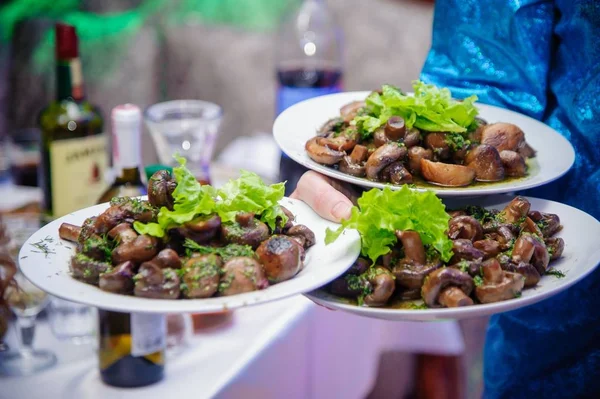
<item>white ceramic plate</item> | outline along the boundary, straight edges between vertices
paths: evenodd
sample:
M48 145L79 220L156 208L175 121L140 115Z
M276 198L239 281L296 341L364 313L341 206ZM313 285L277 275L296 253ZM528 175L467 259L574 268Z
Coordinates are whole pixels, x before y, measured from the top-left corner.
M589 275L600 264L600 247L597 242L600 235L600 222L591 216L575 208L555 202L532 198L528 198L531 203L532 209L559 215L563 228L556 236L564 238L565 244L563 256L551 263L551 267L564 273L565 277L561 278L551 275L543 276L537 286L524 290L521 297L505 301L488 304L482 304L458 308L425 309L421 310L360 307L349 303L345 300L330 294L321 288L306 295L316 303L331 309L340 310L366 317L399 321L429 321L449 319L459 319L492 315L527 306L557 294ZM507 196L494 196L482 201L465 201L461 205L478 204L490 208L502 209L508 202ZM453 205L461 206L455 201Z
M266 289L232 296L201 299L160 300L121 295L105 292L94 286L78 281L71 277L69 270L70 257L75 253L74 244L60 239L58 233L59 226L64 222L79 225L88 217L99 215L107 208L107 204L101 204L75 212L50 223L31 236L23 246L19 255L20 267L25 276L41 289L53 295L64 299L114 311L169 313L188 312L199 313L219 311L260 304L313 290L327 283L342 274L356 259L360 251L360 239L357 231L350 231L339 239L334 245L325 246L324 241L326 227L336 228L336 225L321 218L301 201L285 198L280 202L296 216L296 222L308 226L315 234L317 243L307 251L304 269L292 279L271 286ZM33 244L42 242L51 253L45 254Z
M575 155L572 144L552 128L534 119L518 113L493 106L477 103L479 115L490 123L505 122L516 124L524 131L527 142L537 151L537 156L529 161L529 173L527 177L482 185L474 184L470 186L457 188L436 186L428 184L420 189L430 189L441 197L486 195L512 192L540 186L556 179L565 174L574 163ZM310 159L305 151L305 143L316 134L317 130L328 120L339 115L339 109L344 105L356 100L363 100L371 93L366 91L340 93L318 97L301 102L287 109L276 119L273 129L275 140L284 153L303 166L334 178L364 187L370 187L398 189L400 186L383 183L374 182L367 179L354 177L336 170L331 167L319 164Z

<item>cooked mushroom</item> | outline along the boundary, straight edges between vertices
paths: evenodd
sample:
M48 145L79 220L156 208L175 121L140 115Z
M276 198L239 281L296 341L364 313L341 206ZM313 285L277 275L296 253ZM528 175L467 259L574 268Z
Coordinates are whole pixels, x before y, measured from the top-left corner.
M396 283L407 290L420 289L426 276L434 270L440 267L441 263L439 259L435 259L428 262L427 259L424 246L418 232L412 231L397 231L396 235L402 244L404 252L404 258L400 259L397 264L393 266L392 271L396 279Z
M222 265L222 260L218 255L212 254L208 254L190 258L184 265L182 269L183 273L183 278L182 291L185 297L190 298L207 298L213 296L218 290L220 279L220 273Z
M527 217L526 217L524 221L521 225L520 228L521 228L521 232L525 232L536 235L539 237L543 237L543 233L539 227L531 218Z
M361 164L367 160L369 156L369 151L367 147L362 145L356 145L352 151L350 155L351 161L352 163Z
M452 257L450 262L453 263L457 262L463 259L468 260L482 259L485 254L474 246L472 241L465 239L454 239L453 242L453 248L454 256Z
M82 229L80 226L73 225L68 223L62 223L59 229L59 238L73 242L77 242Z
M101 274L99 278L99 287L101 290L118 294L128 295L133 292L134 284L133 280L135 264L129 260L116 266L109 271Z
M472 241L476 241L482 239L483 235L483 229L481 225L478 220L471 216L465 216L457 216L450 219L449 224L448 235L450 239L458 239L458 238L471 240Z
M373 134L373 143L376 148L380 147L390 142L391 141L386 134L385 131L384 127L379 127Z
M431 149L433 153L433 159L436 161L443 161L449 159L451 153L450 148L446 139L446 134L439 132L434 132L426 134L424 141L425 147Z
M421 159L431 160L433 156L432 150L428 149L418 146L413 146L408 149L408 167L411 173L416 174L421 174Z
M413 183L413 177L403 165L402 162L394 162L388 166L383 169L380 174L380 179L384 181L392 183L397 185L408 184Z
M512 254L512 260L517 264L521 262L530 263L537 269L540 275L544 274L548 266L550 259L550 257L545 244L542 239L527 233L523 233L515 242Z
M314 232L304 225L299 224L290 228L285 234L297 240L303 248L307 249L314 245L316 241L315 237Z
M432 183L444 186L455 187L466 186L472 183L475 177L475 171L465 166L436 162L432 162L426 159L422 158L420 162L421 173L426 180Z
M473 246L484 253L483 259L488 259L497 256L501 251L499 242L492 239L488 238L473 242Z
M351 156L344 156L339 163L339 170L344 173L357 177L364 177L366 174L366 168L364 163L353 163Z
M104 261L109 258L112 250L112 247L109 242L105 239L97 235L93 235L85 241L80 247L80 252L85 255L95 260Z
M537 285L541 277L539 272L534 266L529 263L523 262L516 263L511 260L507 262L501 262L498 260L500 262L502 269L510 272L517 273L521 275L525 278L524 283L524 287L531 287Z
M339 117L336 117L331 119L326 122L319 128L317 132L319 137L324 137L329 135L329 134L337 132L344 124L344 123L343 119Z
M139 271L134 277L134 295L140 297L156 299L177 299L180 294L180 280L174 269L163 269L151 262L145 262L140 267Z
M209 241L216 237L220 230L221 224L220 216L212 214L214 215L202 215L189 222L185 223L182 227L176 228L183 237L188 238L198 243L204 243Z
M454 268L443 267L432 272L425 279L421 291L423 300L427 306L432 308L443 307L456 307L473 305L473 301L469 296L473 289L473 280L470 275L458 269Z
M413 127L413 128L409 129L405 134L403 142L407 148L411 148L420 144L422 139L421 132L417 129ZM433 151L431 154L432 154L433 157Z
M244 245L248 245L255 249L265 240L269 237L269 229L267 225L255 218L252 218L247 225L242 226L239 222L222 223L221 228L221 235L229 242Z
M517 151L522 146L525 139L523 131L516 125L508 123L495 123L487 125L482 129L481 136L481 143L484 144L490 145L496 148L499 152L505 150Z
M364 101L355 101L345 105L340 109L340 113L342 118L345 122L349 122L353 120L357 114L360 109L365 107L365 105L366 105Z
M521 177L526 175L527 167L525 160L520 154L514 151L504 150L499 153L501 161L505 171L505 176L517 177Z
M484 262L482 266L483 280L483 284L475 288L475 294L478 300L482 303L489 303L507 300L517 297L522 291L525 281L525 277L517 273L503 271L499 263L496 259L492 258Z
M118 245L125 244L134 240L138 237L137 232L132 228L131 224L127 223L121 223L116 226L108 232L108 236L115 241Z
M332 281L329 287L330 292L335 295L350 298L355 298L364 293L372 291L372 287L365 277L352 274L347 274Z
M158 211L147 201L126 197L114 198L111 202L111 206L107 209L95 219L93 229L96 234L104 235L119 224L124 222L133 223L135 220L143 223L155 222Z
M151 204L156 207L165 207L170 210L173 210L174 202L172 194L177 185L176 181L168 171L164 170L161 170L154 173L150 178L148 184L148 199Z
M463 259L456 263L450 265L449 267L456 268L464 272L466 272L473 277L477 276L480 272L480 268L482 264L482 258L475 258L477 259L469 260Z
M562 227L560 223L560 219L558 215L554 214L546 213L538 211L532 211L528 213L528 217L532 219L536 223L540 229L544 237L550 237L560 231Z
M276 283L290 279L300 271L303 266L301 256L300 246L290 237L279 235L275 235L266 240L260 245L256 251L258 257L263 266L267 277L270 282Z
M341 151L334 150L326 146L321 145L317 143L318 137L315 137L306 142L305 148L310 158L316 162L322 164L329 165L333 165L338 163L346 154L345 152Z
M227 261L223 267L223 273L218 290L221 296L225 296L234 295L242 293L249 292L266 288L269 284L264 272L263 266L255 260L249 257L235 257Z
M156 238L146 235L141 235L134 240L117 246L112 252L112 257L113 263L117 264L129 261L136 263L142 263L150 260L158 253L158 242Z
M85 282L89 284L97 285L98 283L100 274L105 272L110 269L110 264L105 262L93 259L81 253L79 253L71 258L70 269L71 273L74 278Z
M375 307L385 305L394 292L395 286L394 279L390 272L386 268L380 267L374 267L371 271L367 272L367 280L370 284L373 291L364 297L364 301L365 305Z
M367 259L359 257L347 271L346 274L349 274L360 275L364 273L369 269L370 263Z
M86 240L93 235L96 234L95 226L95 222L97 218L98 217L92 217L85 219L83 223L77 240L80 245L82 245L85 241Z
M536 153L536 152L527 142L523 142L521 146L517 149L517 151L520 155L526 159L529 158L535 157Z
M160 251L152 260L152 261L160 267L163 268L179 269L181 266L181 260L179 256L175 250L167 248Z
M471 149L465 157L465 165L475 171L475 178L479 181L498 181L503 179L505 174L503 165L498 151L494 146L482 144Z
M317 139L317 143L322 146L324 146L337 151L349 151L353 149L357 142L357 135L354 130L347 129L347 130L340 134L336 134L332 137L320 138Z
M550 237L545 239L545 243L548 250L550 256L550 260L554 260L561 257L564 249L565 244L563 239L559 237Z
M531 205L528 200L521 196L517 196L506 206L500 214L506 223L514 224L524 219L528 215Z
M406 131L405 121L402 117L398 116L392 116L387 120L385 127L385 134L389 140L398 141L404 138Z
M287 219L286 223L282 226L281 227L282 222L282 218L277 216L276 221L276 227L273 232L273 234L280 234L285 232L290 228L293 226L293 221L295 220L295 216L286 208L284 206L280 206L281 209L287 218Z
M379 174L385 167L398 160L403 158L406 155L407 151L406 147L397 143L388 143L378 148L368 159L366 163L366 177L372 180L377 180Z

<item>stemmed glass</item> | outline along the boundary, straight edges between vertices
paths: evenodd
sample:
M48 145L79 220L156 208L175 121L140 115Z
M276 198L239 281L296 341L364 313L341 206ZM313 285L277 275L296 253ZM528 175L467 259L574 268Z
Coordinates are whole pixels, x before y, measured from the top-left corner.
M56 356L51 351L34 349L33 345L36 317L48 303L48 295L36 287L19 272L15 275L16 285L8 287L5 293L5 300L17 317L16 329L19 346L17 351L0 354L0 374L5 375L20 376L33 374L51 367L57 363Z

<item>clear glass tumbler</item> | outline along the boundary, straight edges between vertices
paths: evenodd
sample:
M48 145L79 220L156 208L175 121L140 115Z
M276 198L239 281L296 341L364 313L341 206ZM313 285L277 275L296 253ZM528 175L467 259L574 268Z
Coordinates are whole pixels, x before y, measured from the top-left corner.
M198 180L210 182L210 164L213 154L217 135L222 119L222 109L219 105L209 102L198 100L174 100L155 104L148 107L144 113L144 119L153 140L161 163L168 166L178 166L173 155L178 154L187 160L187 166L195 175Z

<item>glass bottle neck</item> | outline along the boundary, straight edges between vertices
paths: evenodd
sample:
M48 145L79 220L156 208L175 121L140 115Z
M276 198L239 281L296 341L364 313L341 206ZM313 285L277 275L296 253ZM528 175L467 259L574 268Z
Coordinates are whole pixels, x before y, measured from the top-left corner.
M57 88L56 86L57 100L60 101L70 99L79 102L84 100L83 79L81 63L79 58L74 58L70 59L61 59L57 60L56 70Z
M139 167L134 167L132 168L122 168L120 172L117 176L116 181L123 184L126 183L130 184L135 185L143 184Z

